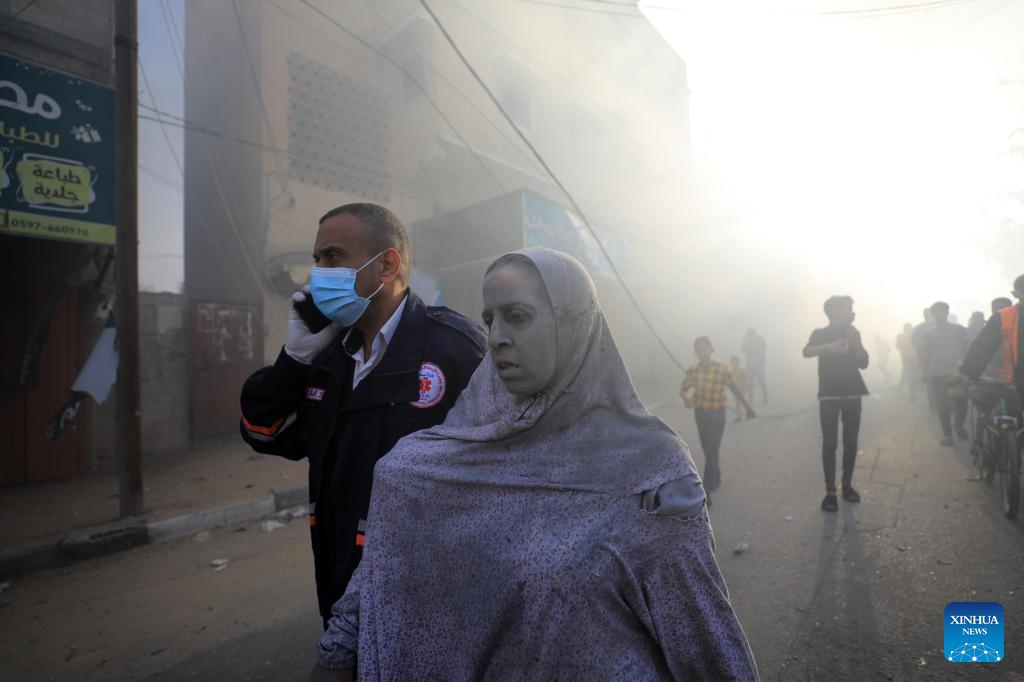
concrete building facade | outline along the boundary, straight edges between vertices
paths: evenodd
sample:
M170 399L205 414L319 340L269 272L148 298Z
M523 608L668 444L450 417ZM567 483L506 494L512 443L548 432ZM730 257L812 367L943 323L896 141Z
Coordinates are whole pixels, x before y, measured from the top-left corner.
M594 241L557 185L454 51L432 16L413 0L339 4L319 11L299 2L277 1L260 3L190 3L186 8L186 294L192 303L201 300L240 310L251 305L258 320L260 356L216 370L225 384L273 358L282 345L289 295L307 279L318 216L335 206L360 200L384 204L395 210L414 234L414 268L421 264L421 228L445 222L447 215L503 197L533 196L565 210L585 241ZM686 67L646 20L490 0L436 3L438 16L482 81L575 198L622 271L643 256L652 223L667 231L683 213L644 199L641 210L627 195L650 177L684 183L690 151ZM472 260L499 256L487 235L511 229L501 216L478 214L462 248ZM413 283L429 297L436 292L446 301L471 300L480 292L451 291L454 280L437 272L424 251L420 278ZM609 300L623 301L609 270L596 273ZM519 224L519 233L498 241L512 249L530 243ZM230 405L219 428L228 429L237 406ZM627 312L615 313L623 329L634 322ZM638 347L633 356L650 356L649 349ZM442 250L455 244L432 244Z

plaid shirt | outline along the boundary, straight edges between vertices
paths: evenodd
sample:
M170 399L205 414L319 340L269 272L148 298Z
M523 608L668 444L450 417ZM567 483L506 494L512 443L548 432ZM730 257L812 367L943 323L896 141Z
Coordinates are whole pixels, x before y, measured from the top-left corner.
M694 405L695 409L711 410L726 409L727 403L726 388L738 390L731 371L728 365L712 361L706 364L698 363L689 367L682 383L681 394L685 394L691 388L695 389L694 394Z

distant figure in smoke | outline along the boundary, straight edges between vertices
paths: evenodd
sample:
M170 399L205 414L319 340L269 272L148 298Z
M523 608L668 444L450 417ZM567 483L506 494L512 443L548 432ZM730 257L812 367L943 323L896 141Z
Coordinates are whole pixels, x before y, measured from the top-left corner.
M981 332L985 325L985 314L981 311L974 311L970 316L967 327L967 334L968 344L970 344Z
M761 390L763 403L768 404L768 395L765 377L766 365L766 343L763 337L759 336L754 328L750 328L747 333L740 347L745 356L749 382L747 390L747 398L750 403L754 403L754 393L755 385L759 385Z
M869 356L863 345L859 331L854 326L853 298L847 296L832 296L824 302L824 311L829 319L829 326L813 330L803 352L803 357L818 357L820 420L823 438L822 455L826 492L821 504L822 510L834 512L838 509L835 482L835 464L840 418L843 426L843 462L842 489L843 499L850 502L860 502L860 495L852 486L852 478L856 460L861 413L861 398L869 393L860 372L869 365Z
M911 402L915 402L920 380L920 367L915 347L912 340L913 324L906 323L903 328L903 332L896 337L896 347L900 354L901 360L901 375L898 389L908 388Z
M744 408L749 419L755 418L756 414L740 391L728 366L711 360L714 349L708 336L702 336L695 339L694 350L700 361L687 369L680 393L686 407L695 410L695 417L702 449L705 455L704 486L709 493L720 487L721 479L719 461L719 451L726 423L726 388L731 390L737 401ZM688 394L690 390L694 391L693 397Z
M740 395L745 394L748 384L748 376L747 372L741 365L740 359L737 355L730 358L730 367L733 378ZM736 415L735 422L741 422L743 414L740 409L741 405L738 397L734 394L734 408Z
M881 334L876 332L874 339L874 345L877 358L877 364L884 376L887 385L888 384L890 376L887 366L891 349L890 345Z
M964 427L966 416L966 400L954 400L955 413L955 423L951 425L951 411L950 398L946 385L947 380L956 373L957 365L965 355L968 346L966 329L961 325L948 322L949 305L941 301L933 304L930 309L935 323L934 327L926 332L919 348L922 372L938 408L939 419L943 434L940 445L953 445L953 425L960 440L967 440L968 435Z
M913 328L912 337L912 342L915 349L919 364L922 354L921 346L924 342L924 338L928 330L934 328L934 320L930 309L926 307L923 311L924 321ZM926 385L926 392L928 399L929 409L933 414L937 414L938 410L937 403L932 391ZM922 380L927 381L923 374Z

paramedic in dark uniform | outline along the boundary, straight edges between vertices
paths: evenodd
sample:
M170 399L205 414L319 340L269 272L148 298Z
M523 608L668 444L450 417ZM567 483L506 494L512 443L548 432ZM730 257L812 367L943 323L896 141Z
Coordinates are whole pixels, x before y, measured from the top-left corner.
M441 423L484 356L485 338L482 328L465 317L444 307L429 307L409 289L410 247L406 229L392 210L366 203L345 205L330 211L320 220L309 287L293 295L293 304L301 304L307 294L332 324L314 334L294 306L289 314L286 344L274 364L254 372L241 390L241 435L256 452L309 460L309 513L319 609L325 623L361 558L364 526L370 498L374 465L406 434Z

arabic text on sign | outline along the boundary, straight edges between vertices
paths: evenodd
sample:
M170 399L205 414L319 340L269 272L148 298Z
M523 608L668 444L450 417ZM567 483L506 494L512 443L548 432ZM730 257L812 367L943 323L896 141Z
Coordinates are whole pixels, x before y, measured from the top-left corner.
M22 188L22 195L30 205L50 206L68 209L86 209L94 199L91 190L91 174L88 167L49 159L33 158L24 158L16 164L16 172Z
M0 107L10 108L31 115L36 115L49 120L55 120L61 116L61 108L54 99L43 93L36 93L31 106L28 102L28 96L24 89L11 81L5 80L0 80Z

